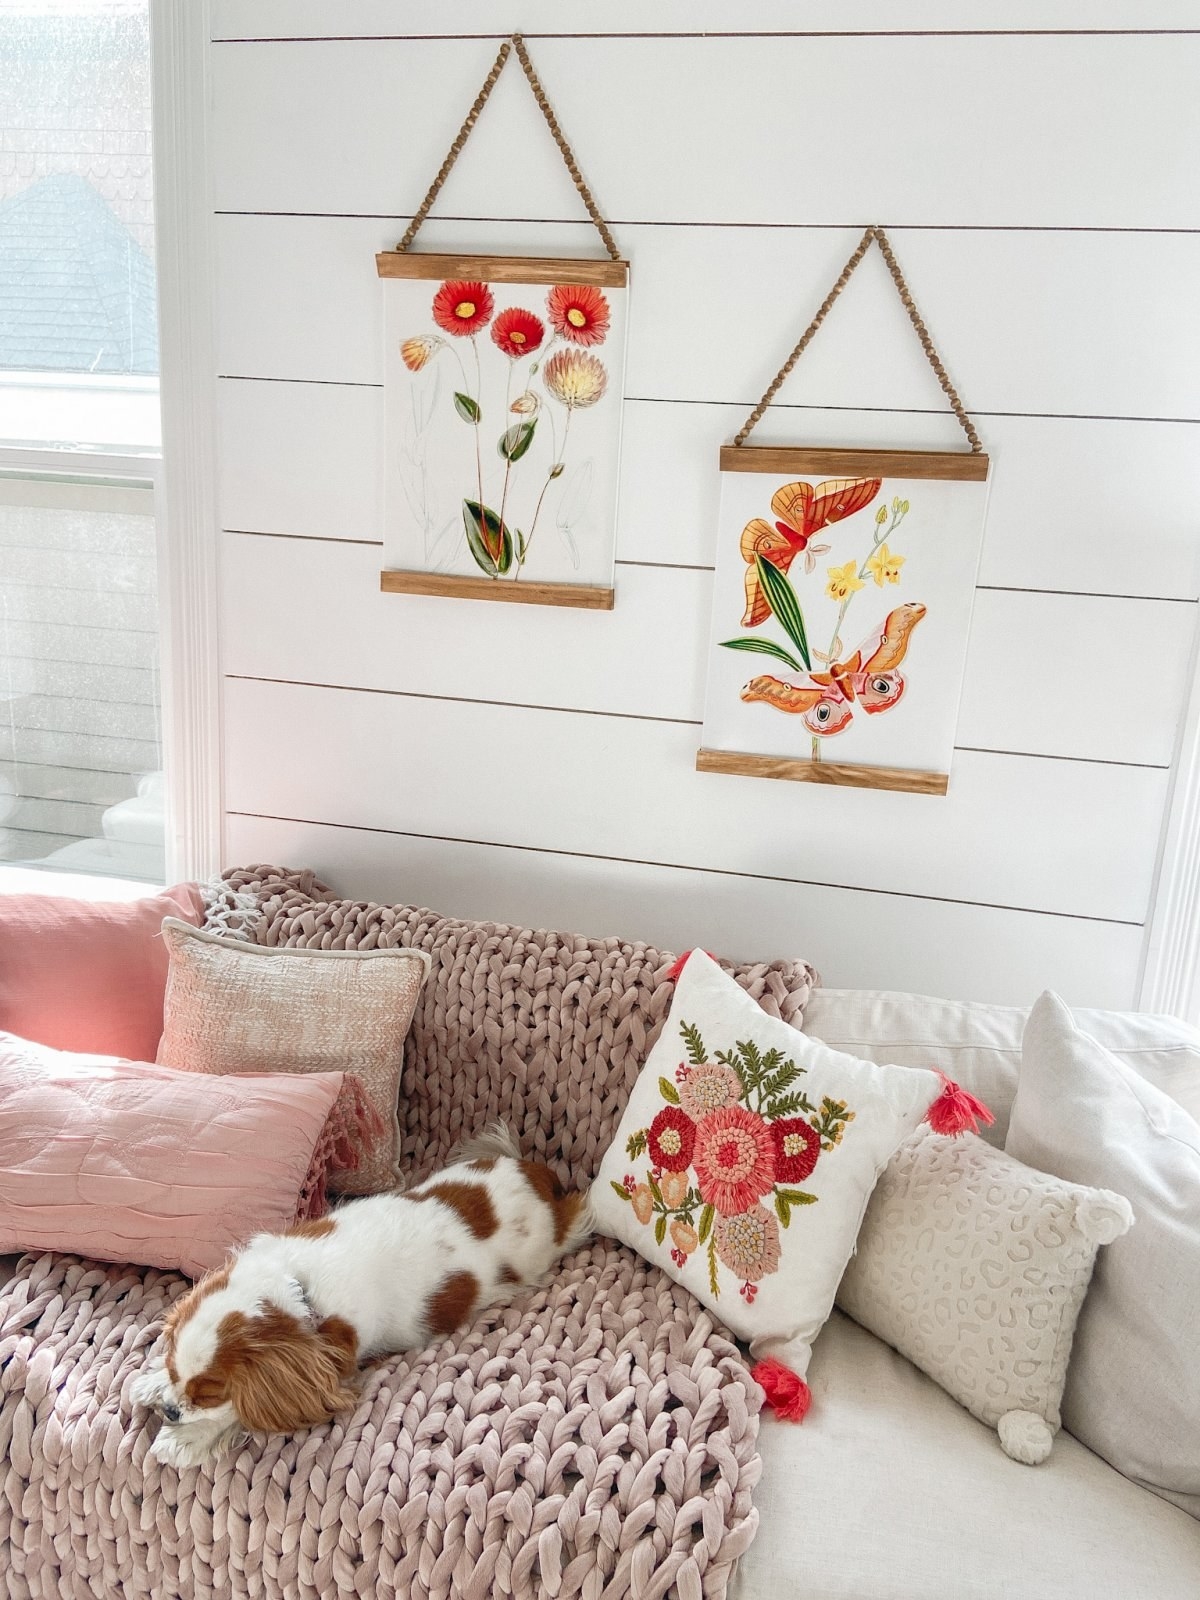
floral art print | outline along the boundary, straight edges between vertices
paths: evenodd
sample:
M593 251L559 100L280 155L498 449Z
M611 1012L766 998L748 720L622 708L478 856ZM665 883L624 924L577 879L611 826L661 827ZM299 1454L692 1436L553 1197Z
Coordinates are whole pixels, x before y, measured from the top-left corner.
M927 778L930 792L943 792L949 770L982 529L985 483L873 475L791 478L748 471L724 473L704 746L816 766L834 762L870 787L872 768ZM805 776L799 767L785 776Z
M537 582L611 586L624 347L625 289L582 282L518 283L490 279L481 276L388 281L386 556L388 567L489 580L501 586Z
M660 1076L657 1087L664 1105L647 1127L633 1131L624 1148L632 1166L621 1182L611 1181L611 1188L662 1246L669 1236L671 1261L681 1270L698 1250L706 1260L709 1291L719 1301L723 1279L736 1281L741 1298L752 1305L761 1279L779 1270L783 1229L790 1228L799 1209L818 1204L818 1196L803 1187L820 1161L837 1149L856 1114L844 1102L825 1096L815 1105L802 1086L806 1070L776 1047L763 1051L751 1040L737 1041L730 1050L709 1051L696 1026L683 1021L679 1028L687 1058L676 1067L673 1082Z

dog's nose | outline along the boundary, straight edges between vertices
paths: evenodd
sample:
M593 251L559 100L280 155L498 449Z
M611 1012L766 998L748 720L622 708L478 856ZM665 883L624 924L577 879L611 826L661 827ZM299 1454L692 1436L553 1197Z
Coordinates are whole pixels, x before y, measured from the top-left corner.
M164 1402L161 1407L161 1413L164 1419L169 1423L179 1423L181 1416L180 1407L172 1402Z

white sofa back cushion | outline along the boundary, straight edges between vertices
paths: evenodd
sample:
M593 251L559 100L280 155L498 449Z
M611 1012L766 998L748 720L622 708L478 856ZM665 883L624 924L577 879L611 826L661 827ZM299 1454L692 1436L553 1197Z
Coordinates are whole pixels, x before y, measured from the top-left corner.
M1022 1037L1029 1009L948 1000L899 992L818 988L811 994L803 1020L803 1029L832 1048L873 1062L938 1068L987 1104L997 1120L980 1132L997 1149L1004 1146L1020 1066ZM1200 1121L1200 1032L1172 1017L1083 1009L1072 1012L1080 1028Z

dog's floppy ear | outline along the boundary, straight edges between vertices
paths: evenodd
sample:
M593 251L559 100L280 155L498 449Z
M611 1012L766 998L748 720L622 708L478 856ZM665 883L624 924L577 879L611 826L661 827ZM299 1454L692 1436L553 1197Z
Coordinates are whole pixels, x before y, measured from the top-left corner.
M252 1431L291 1432L331 1419L335 1414L357 1403L357 1393L344 1381L355 1371L357 1340L350 1326L333 1317L316 1329L304 1325L288 1313L272 1306L253 1318L234 1312L220 1325L216 1361L228 1374L229 1398L243 1425Z

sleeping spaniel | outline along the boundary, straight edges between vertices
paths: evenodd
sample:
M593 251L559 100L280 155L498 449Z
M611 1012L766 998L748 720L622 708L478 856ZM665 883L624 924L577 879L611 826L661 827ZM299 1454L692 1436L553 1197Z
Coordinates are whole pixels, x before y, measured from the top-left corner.
M256 1235L227 1265L204 1278L172 1308L164 1329L161 1356L135 1382L132 1398L164 1419L151 1450L158 1460L182 1468L209 1460L247 1431L292 1432L327 1420L358 1401L353 1381L360 1362L372 1357L425 1346L545 1277L556 1258L580 1245L592 1230L584 1195L565 1192L547 1167L521 1159L510 1133L497 1125L461 1151L455 1163L412 1190L351 1201L321 1220L301 1224L281 1235Z

